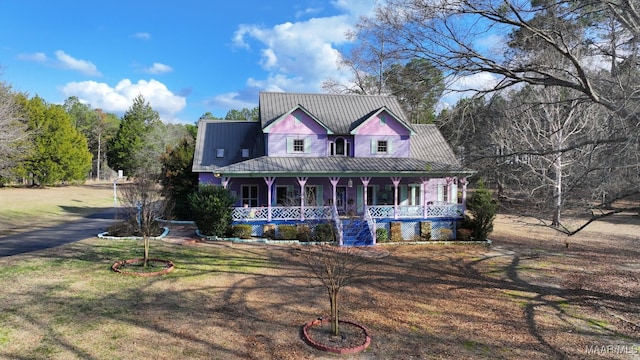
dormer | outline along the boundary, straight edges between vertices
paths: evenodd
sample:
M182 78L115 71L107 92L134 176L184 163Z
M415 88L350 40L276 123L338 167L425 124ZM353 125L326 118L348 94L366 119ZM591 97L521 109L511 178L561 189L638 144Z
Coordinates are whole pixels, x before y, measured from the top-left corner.
M270 156L326 156L327 150L327 135L332 134L334 132L301 105L298 105L275 119L262 128L267 140L267 154Z

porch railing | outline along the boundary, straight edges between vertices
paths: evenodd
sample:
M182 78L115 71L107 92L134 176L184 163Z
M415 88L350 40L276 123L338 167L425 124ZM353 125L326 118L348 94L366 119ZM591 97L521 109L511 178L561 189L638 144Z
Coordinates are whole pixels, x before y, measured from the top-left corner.
M375 221L371 216L370 210L366 207L365 206L364 218L367 223L373 244L376 244L377 241L376 236L376 226Z
M369 206L369 212L372 218L395 218L399 219L416 218L459 218L463 217L463 206L460 204L455 204L443 202L437 202L432 204L427 205L426 209L422 206L398 206L397 209L397 216L395 211L396 207L393 205L373 205Z
M333 214L333 208L329 206L307 206L302 209L299 207L271 207L271 220L277 221L278 220L302 220L300 219L310 220L331 219ZM233 221L268 221L269 207L238 207L233 209L232 214Z
M463 209L462 205L443 202L437 202L432 204L427 205L426 212L423 206L398 206L397 216L395 215L395 205L374 205L368 206L368 214L373 219L380 219L384 218L391 219L444 218L463 218ZM271 221L306 220L325 220L335 218L333 206L307 206L302 209L298 206L292 207L271 207ZM233 209L232 214L233 221L268 221L269 207L238 207Z

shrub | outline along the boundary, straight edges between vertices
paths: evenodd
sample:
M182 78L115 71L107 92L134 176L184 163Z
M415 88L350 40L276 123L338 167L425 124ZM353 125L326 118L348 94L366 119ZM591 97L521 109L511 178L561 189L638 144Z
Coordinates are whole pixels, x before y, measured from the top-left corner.
M457 232L457 240L463 241L467 241L471 240L471 236L473 232L471 229L465 228L459 228Z
M439 232L440 234L440 238L437 240L450 240L453 233L454 232L450 229L446 228L441 228Z
M194 221L200 231L205 235L223 237L230 226L232 219L231 210L231 206L235 203L235 199L228 190L221 186L204 185L199 187L199 191L193 193L188 196L191 208L193 209Z
M473 193L467 202L467 206L472 216L468 221L470 221L473 234L474 240L486 240L488 236L493 230L493 222L497 213L497 203L493 201L491 192L485 187L483 181L479 181L477 189Z
M332 224L326 223L322 223L315 226L313 233L313 237L314 241L321 242L330 242L335 241L335 233L334 228Z
M388 233L386 229L384 228L377 228L376 231L376 238L377 242L387 242L389 239Z
M297 228L296 238L301 241L306 242L310 241L312 237L311 230L308 225L298 225Z
M232 228L232 237L235 237L243 239L250 239L252 236L252 226L248 224L237 224L239 225L234 225Z
M297 226L293 225L279 225L278 230L278 237L279 239L288 240L296 239L298 231L297 230Z

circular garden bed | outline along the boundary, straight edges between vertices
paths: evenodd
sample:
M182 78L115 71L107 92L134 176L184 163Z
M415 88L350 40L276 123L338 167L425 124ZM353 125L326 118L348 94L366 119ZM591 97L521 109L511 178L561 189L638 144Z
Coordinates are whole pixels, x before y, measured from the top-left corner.
M343 320L339 320L339 329L340 335L334 336L331 331L331 320L322 318L306 323L303 327L303 339L310 345L320 350L339 354L356 353L363 351L370 345L371 340L369 332L365 327L354 322Z
M112 265L112 270L118 273L137 276L151 276L162 275L171 272L174 268L174 263L168 260L156 259L148 259L146 268L144 265L144 258L136 258L134 259L123 260L117 262Z

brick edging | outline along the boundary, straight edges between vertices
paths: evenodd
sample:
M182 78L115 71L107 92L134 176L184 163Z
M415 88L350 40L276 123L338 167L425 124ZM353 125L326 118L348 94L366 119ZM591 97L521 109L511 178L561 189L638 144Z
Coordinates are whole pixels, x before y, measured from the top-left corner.
M318 342L314 340L309 336L308 329L316 325L321 325L332 320L323 318L321 319L317 319L306 323L303 327L303 336L305 341L310 345L320 350L334 353L339 354L347 354L356 353L360 352L364 350L369 346L371 342L371 338L368 329L362 325L351 321L343 320L337 321L340 323L347 323L355 326L363 330L365 334L366 338L364 343L360 345L354 347L346 348L342 348L329 346Z

